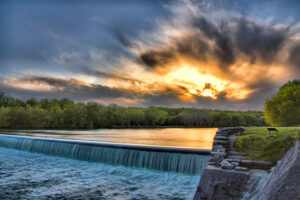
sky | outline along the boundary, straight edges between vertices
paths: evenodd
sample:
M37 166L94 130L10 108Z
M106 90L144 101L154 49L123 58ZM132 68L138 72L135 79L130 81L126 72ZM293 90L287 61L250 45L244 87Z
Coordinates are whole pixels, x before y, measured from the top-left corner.
M29 1L0 0L0 90L8 95L25 100L34 97L38 99L45 98L68 98L77 102L94 102L106 105L113 103L122 106L141 106L188 107L229 110L263 110L265 101L276 93L281 85L292 79L300 79L300 1L296 0L279 1L259 0L159 0L155 1L141 0L89 0L83 1L51 0Z

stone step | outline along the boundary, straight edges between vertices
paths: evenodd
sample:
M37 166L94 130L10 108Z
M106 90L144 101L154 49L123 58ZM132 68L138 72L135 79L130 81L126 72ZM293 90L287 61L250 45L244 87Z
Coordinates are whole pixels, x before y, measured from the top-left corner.
M240 171L247 171L248 169L244 167L241 167L237 166L236 165L235 170Z
M239 160L243 158L245 156L232 155L228 155L227 157L228 159L232 159Z
M209 160L208 165L213 165L213 166L217 164L217 162L214 162L210 161Z
M225 157L226 153L224 152L213 152L215 151L211 152L211 155L224 155Z
M217 149L215 148L211 151L214 152L224 152L225 154L226 150L225 148L219 148Z
M227 142L228 138L229 137L222 136L215 136L215 140L226 140Z
M214 146L215 144L218 145L227 145L228 143L228 141L220 140L214 140Z
M217 132L216 135L217 136L229 137L228 136L228 134L226 133L221 132Z
M228 160L230 162L235 162L240 163L242 161L239 159L231 159L227 158L226 160Z
M214 150L226 148L222 145L214 145L213 148Z
M241 165L252 166L262 166L269 167L273 166L273 163L272 162L264 161L257 161L245 160L241 160Z
M231 155L244 156L247 154L243 152L229 151L228 154Z

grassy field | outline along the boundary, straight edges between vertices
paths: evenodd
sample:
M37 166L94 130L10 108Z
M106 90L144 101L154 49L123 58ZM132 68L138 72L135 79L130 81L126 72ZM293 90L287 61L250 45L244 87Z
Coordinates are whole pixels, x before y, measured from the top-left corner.
M300 127L276 127L279 132L278 137L276 133L269 134L267 128L269 127L247 127L243 134L238 137L235 142L235 147L237 151L248 153L245 159L261 161L269 161L274 163L278 160L281 159L284 154L289 148L293 146L296 138L300 139Z

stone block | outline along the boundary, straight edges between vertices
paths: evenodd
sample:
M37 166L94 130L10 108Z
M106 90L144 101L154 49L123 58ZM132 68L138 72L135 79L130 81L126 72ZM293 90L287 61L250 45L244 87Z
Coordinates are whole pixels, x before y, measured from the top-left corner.
M243 198L243 193L246 188L249 177L249 173L245 172L230 170L225 170L208 166L204 171L201 177L201 179L195 195L193 200L237 200Z

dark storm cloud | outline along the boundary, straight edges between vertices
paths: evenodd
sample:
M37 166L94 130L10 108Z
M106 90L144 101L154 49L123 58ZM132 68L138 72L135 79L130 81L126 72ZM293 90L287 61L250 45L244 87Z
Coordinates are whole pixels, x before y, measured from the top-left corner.
M140 55L140 60L147 66L151 68L162 67L170 62L174 60L175 56L171 50L150 50Z
M258 58L263 61L268 63L273 61L276 57L284 45L285 41L289 38L289 28L285 28L275 29L274 27L266 25L260 25L248 20L244 18L239 18L241 19L237 19L237 29L234 36L236 46L237 46L238 50L247 55L254 61Z
M140 54L138 59L141 63L150 68L154 69L158 67L164 67L172 62L175 62L178 58L178 56L183 56L187 58L192 59L199 61L205 61L207 58L209 51L210 53L210 48L206 41L202 39L201 34L193 33L193 34L183 37L179 40L174 41L170 47L165 47L161 49L155 50L149 50L145 52Z
M196 33L189 36L184 37L179 41L176 44L175 50L181 55L183 55L189 58L201 61L205 61L206 60L208 55L207 54L210 50L210 48L206 41L204 40L203 39L199 33Z
M199 17L199 18L192 21L192 24L201 31L202 31L207 38L214 41L215 43L213 52L218 59L220 63L221 67L225 67L225 68L234 63L235 59L234 52L233 48L234 48L230 37L227 33L228 29L225 24L225 27L218 28L207 20L207 19L203 17Z
M278 55L291 35L289 27L275 28L275 26L266 24L266 26L242 17L238 17L234 18L229 21L222 21L217 24L211 22L203 16L190 20L190 24L195 28L188 35L177 38L168 46L164 46L144 52L139 55L139 58L149 69L159 67L166 68L168 64L178 59L178 57L184 57L189 59L193 59L197 61L204 61L210 58L218 61L220 69L226 71L229 67L235 63L237 59L242 55L247 58L252 64L259 60L261 63L268 64L277 61ZM208 45L209 42L214 45Z

